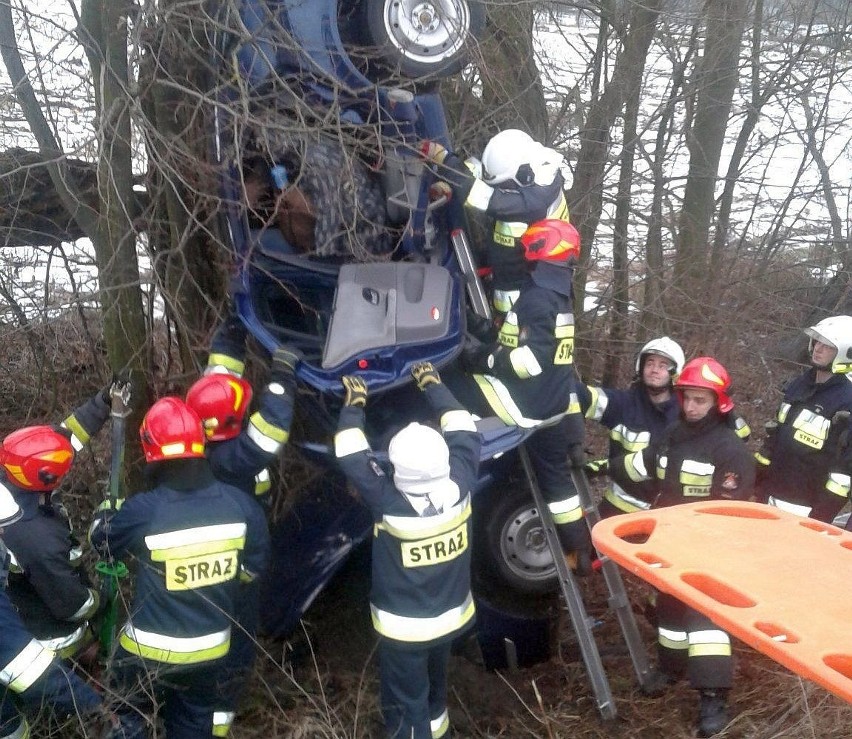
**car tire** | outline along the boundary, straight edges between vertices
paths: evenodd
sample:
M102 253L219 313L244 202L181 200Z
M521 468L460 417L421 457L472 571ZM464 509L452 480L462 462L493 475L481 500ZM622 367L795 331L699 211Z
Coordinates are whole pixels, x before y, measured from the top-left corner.
M511 486L500 486L478 493L474 499L474 557L475 579L491 590L495 585L525 594L546 594L554 591L557 586L557 576L538 510L524 485L519 483Z
M435 79L451 75L459 71L467 64L469 44L482 33L485 25L485 8L479 0L360 0L361 21L359 38L363 45L377 50L381 65L385 70L409 79Z

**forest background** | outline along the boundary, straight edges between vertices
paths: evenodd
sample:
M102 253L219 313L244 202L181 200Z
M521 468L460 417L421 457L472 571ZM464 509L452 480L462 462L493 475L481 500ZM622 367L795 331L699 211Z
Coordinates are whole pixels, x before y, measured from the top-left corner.
M647 338L665 332L681 342L688 355L713 354L733 375L735 398L757 434L776 406L780 384L803 362L804 327L831 313L852 313L850 290L850 133L852 62L850 5L842 0L590 0L586 2L489 1L485 36L472 48L473 64L442 84L458 152L477 155L494 131L519 126L564 153L574 176L568 199L584 248L577 276L579 363L585 378L609 384L629 381L635 349ZM27 423L50 421L108 380L114 370L130 368L136 389L132 429L152 397L183 389L196 377L227 298L229 255L216 229L217 173L209 155L210 88L209 35L215 23L203 2L83 0L63 4L0 0L0 43L5 69L0 81L0 336L0 434ZM757 660L760 680L781 681L784 707L766 691L766 711L741 736L830 736L850 718L836 701ZM513 684L508 701L529 736L556 736L595 717L572 700L568 714L559 701L566 688L564 677L541 702ZM341 709L325 694L317 719L329 736L360 734L349 684ZM71 480L82 501L97 496L106 474L97 446ZM641 732L660 706L653 703L629 736L679 735ZM128 485L135 485L138 455L129 454ZM791 729L804 716L810 728ZM316 662L316 679L328 677Z

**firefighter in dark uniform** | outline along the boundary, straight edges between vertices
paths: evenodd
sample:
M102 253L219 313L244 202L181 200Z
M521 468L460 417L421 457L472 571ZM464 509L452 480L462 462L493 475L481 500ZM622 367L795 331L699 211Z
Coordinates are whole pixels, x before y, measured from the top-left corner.
M194 739L212 735L216 690L223 657L229 652L241 579L252 579L264 568L270 547L265 519L244 493L215 479L204 456L204 434L199 417L179 398L169 397L157 401L145 416L140 431L150 488L113 507L105 500L90 530L91 543L101 552L117 558L130 554L138 563L134 598L110 665L110 686L127 699L118 708L119 714L136 724L127 739L146 736L146 716L153 714L155 702L162 707L166 735L171 739Z
M564 191L568 187L561 170L564 160L561 154L540 144L525 132L508 128L492 137L483 151L482 160L470 159L464 162L438 142L424 141L421 146L422 156L437 165L437 176L451 185L453 193L469 207L482 212L494 219L493 233L487 243L486 260L492 271L493 305L498 314L505 315L512 307L527 276L527 267L519 240L531 223L546 219L569 220L569 211Z
M613 461L632 481L655 481L657 493L654 508L707 499L748 499L754 489L755 463L744 442L729 425L724 417L735 405L728 394L731 383L726 369L712 357L699 357L687 363L674 385L681 405L681 417L661 439L638 451ZM733 671L730 637L709 619L670 595L660 592L657 599L658 647L661 680L673 681L686 671L692 687L700 691L698 736L707 737L720 732L728 722L727 694L732 685Z
M33 717L41 715L47 707L58 715L78 715L86 728L91 728L102 711L102 701L96 692L72 672L64 667L55 654L27 631L4 588L9 558L2 541L0 541L0 638L0 739L26 739L30 734L29 723L20 710ZM4 485L0 485L0 532L20 518L23 512Z
M230 316L222 325L214 337L205 375L193 384L186 395L186 404L201 417L206 437L206 457L216 478L243 491L252 506L257 507L256 516L266 517L262 505L268 502L270 483L270 466L275 463L289 436L296 386L295 372L300 356L288 347L281 347L273 354L269 381L261 397L259 407L245 425L245 418L252 399L252 387L243 377L246 330L237 316ZM237 614L238 627L233 630L231 648L223 663L223 678L217 710L214 715L214 736L226 736L256 660L256 636L259 626L260 604L260 577L242 585Z
M474 604L470 588L469 518L471 513L470 492L478 471L480 440L470 413L461 408L430 363L417 364L411 373L440 420L441 433L426 425L411 423L392 437L388 450L393 475L386 473L373 457L363 429L367 387L360 377L344 376L346 395L335 440L335 453L339 464L361 494L375 519L372 553L372 587L370 599L373 625L379 636L381 705L388 736L397 739L437 739L449 733L446 680L451 641L471 625L474 618Z
M56 490L71 467L75 456L102 427L110 413L109 388L100 392L69 415L58 428L45 425L26 427L9 434L0 445L0 460L5 478L4 482L23 512L22 518L5 529L5 542L10 554L10 570L8 594L29 631L44 645L62 657L73 657L93 640L87 621L98 613L100 605L99 593L92 587L81 564L82 548L72 531L70 522Z
M672 390L672 382L684 367L685 355L679 344L666 335L649 341L640 349L635 362L635 381L626 389L605 388L578 383L578 397L586 418L597 421L610 430L608 460L614 460L628 453L640 451L662 436L668 427L679 418L680 406ZM636 482L622 476L617 480L611 480L598 507L601 515L606 516L649 509L656 494L653 482L644 481ZM587 465L594 472L609 465L606 460L591 462Z
M597 421L610 430L608 459L589 461L585 469L594 474L608 471L608 461L642 449L659 438L680 415L680 406L672 390L672 383L682 369L685 361L684 352L678 343L666 336L649 340L636 355L634 382L626 389L605 388L578 383L578 396L586 418ZM617 479L611 479L598 509L603 517L649 509L655 494L653 485L634 482L616 470ZM751 430L744 418L734 410L724 415L728 424L744 442L749 439Z
M580 574L589 574L591 545L578 494L571 477L570 464L579 464L584 434L583 419L576 390L578 380L573 365L574 332L571 282L574 263L579 255L579 236L573 226L561 220L545 220L532 225L521 239L529 270L517 300L501 326L497 344L479 351L469 367L485 372L474 374L474 379L490 410L508 424L538 429L526 445L542 492L557 528L569 566Z
M852 470L852 452L847 441L849 416L852 411L852 317L843 315L827 318L804 330L810 338L811 367L801 375L789 381L775 419L767 425L767 436L764 448L757 456L759 489L763 500L789 512L830 523L848 500Z

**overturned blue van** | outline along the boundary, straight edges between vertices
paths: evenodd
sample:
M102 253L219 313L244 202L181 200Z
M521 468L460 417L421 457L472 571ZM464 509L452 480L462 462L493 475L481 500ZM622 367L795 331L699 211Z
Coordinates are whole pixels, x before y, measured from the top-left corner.
M366 508L350 495L335 462L331 442L342 398L341 375L357 371L371 387L366 428L374 449L382 450L397 428L428 413L409 377L416 362L429 361L441 368L452 365L464 347L467 315L481 303L482 294L466 234L463 206L435 190L433 174L417 154L421 139L449 142L447 122L435 80L459 70L485 19L482 4L463 0L402 1L382 0L244 0L222 6L212 46L219 72L211 148L220 173L222 238L235 255L232 295L237 311L256 341L271 352L284 342L298 347L305 357L298 370L300 422L290 441L325 470L318 483L298 499L273 530L273 564L264 591L264 631L286 638L356 545L370 538L373 522ZM529 664L549 657L555 581L553 563L515 451L528 432L487 417L478 424L483 440L480 477L474 496L474 582L479 614L478 635L488 667Z

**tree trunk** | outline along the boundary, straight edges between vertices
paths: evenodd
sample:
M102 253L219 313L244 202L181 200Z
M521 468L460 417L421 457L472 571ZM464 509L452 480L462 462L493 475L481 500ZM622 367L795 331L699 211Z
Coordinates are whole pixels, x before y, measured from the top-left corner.
M209 40L199 31L207 19L200 12L182 5L179 12L170 13L168 23L161 21L145 49L142 74L146 82L143 109L147 117L146 126L157 135L149 138L148 155L152 166L149 181L153 191L151 220L154 225L151 242L156 272L175 331L182 373L195 374L206 351L210 325L216 322L227 292L226 261L229 256L211 237L217 197L214 173L199 163L208 161L207 143L209 136L205 106L210 81L216 72L208 67L210 55ZM163 140L170 142L168 148L159 144ZM170 0L169 7L178 4Z
M0 152L0 241L2 247L37 246L53 246L65 241L72 241L87 235L65 206L60 194L52 182L46 158L38 152L17 148ZM68 158L65 162L65 171L71 186L88 207L95 211L99 208L97 200L96 167L89 162Z
M578 228L581 238L581 265L587 265L603 205L603 184L609 159L610 131L629 94L640 85L646 57L655 31L662 0L650 0L632 7L628 30L610 82L600 97L592 103L583 129L580 134L581 147L575 171L573 184L568 194L571 210L571 220ZM584 303L587 267L581 266L575 279L575 306L580 314Z
M612 386L618 382L620 367L628 334L629 306L630 302L629 287L629 263L628 254L631 195L637 135L637 125L639 110L640 90L638 85L628 95L625 107L624 124L624 144L621 155L620 174L616 197L616 208L613 238L613 300L610 320L609 343L615 350L606 368L602 381L603 386Z
M483 63L479 67L481 76L483 109L491 113L489 122L491 134L506 128L519 128L525 130L538 141L548 143L548 121L544 95L533 48L533 27L536 9L532 3L490 4L486 5L487 33L481 45Z
M684 303L695 305L693 290L707 284L708 254L708 235L714 209L714 195L722 148L734 91L738 82L738 60L747 12L741 0L709 0L705 6L707 21L704 55L694 71L694 118L687 139L690 161L683 203L678 226L677 255L674 274L676 283L684 296Z
M668 182L663 171L669 154L667 143L671 137L676 107L682 97L685 75L694 55L697 42L697 29L694 27L681 59L672 71L672 80L668 98L663 109L658 123L653 154L650 158L650 166L653 176L653 188L646 239L646 267L642 305L642 314L637 333L637 341L642 342L649 336L666 332L667 321L664 297L666 293L666 277L663 250L663 228L666 218L663 212L663 206L668 190Z

